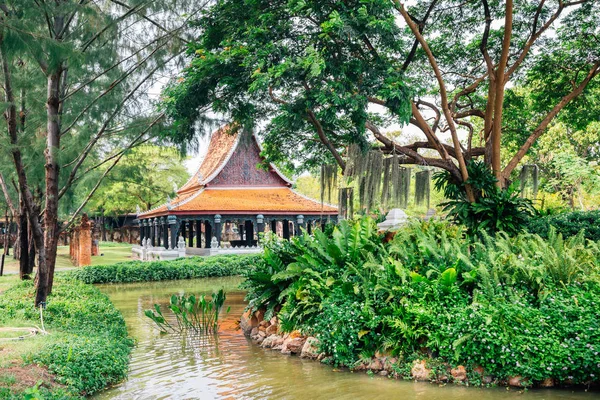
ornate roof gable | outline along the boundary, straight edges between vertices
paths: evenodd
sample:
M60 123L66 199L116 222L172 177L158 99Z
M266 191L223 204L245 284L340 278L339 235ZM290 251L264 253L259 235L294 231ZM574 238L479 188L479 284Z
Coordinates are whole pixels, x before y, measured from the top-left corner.
M212 134L206 155L195 175L176 193L183 194L197 190L205 186L245 186L267 187L272 186L291 186L292 182L277 170L276 166L269 164L266 170L258 166L265 161L260 154L261 149L257 137L248 131L240 131L232 133L229 126L225 126Z

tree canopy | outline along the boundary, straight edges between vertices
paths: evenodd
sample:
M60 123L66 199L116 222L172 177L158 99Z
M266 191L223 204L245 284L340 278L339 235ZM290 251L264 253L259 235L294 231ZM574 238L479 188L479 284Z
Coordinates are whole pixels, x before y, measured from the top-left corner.
M167 196L174 196L177 188L182 186L189 178L189 174L183 164L183 160L178 150L172 147L164 147L149 145L145 145L134 148L127 154L107 177L97 191L97 195L92 198L88 204L88 209L93 213L116 216L133 212L139 207L143 210L148 210L166 201Z
M434 0L408 5L400 1L260 1L224 0L213 5L196 22L203 32L189 47L191 61L178 80L165 91L165 108L172 118L179 138L188 138L195 133L195 122L209 110L220 112L241 124L257 126L266 141L265 152L272 160L285 162L293 158L308 159L303 168L332 159L344 168L344 147L355 142L366 148L374 137L384 152L396 152L405 156L402 162L435 166L447 170L456 182L462 182L470 199L467 164L472 158L481 157L494 172L500 186L506 186L522 159L557 117L586 120L594 117L586 112L589 94L597 88L600 69L600 4L596 1L480 1ZM383 134L385 128L409 123L420 130L423 139L403 146ZM511 129L514 147L506 149L502 137ZM521 110L524 99L518 93L529 92L527 110ZM425 148L436 150L437 157L421 155Z

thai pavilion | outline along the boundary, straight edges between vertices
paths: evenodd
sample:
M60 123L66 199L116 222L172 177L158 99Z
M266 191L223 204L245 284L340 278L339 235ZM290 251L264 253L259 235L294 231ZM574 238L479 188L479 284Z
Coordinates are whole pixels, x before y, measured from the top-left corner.
M242 130L232 134L227 126L212 133L206 155L197 171L188 182L179 189L175 198L158 207L138 214L141 246L133 249L141 258L169 258L182 255L182 247L187 255L215 254L215 247L223 251L234 248L249 249L258 247L259 233L271 231L284 238L299 234L302 228L310 233L315 226L330 221L337 221L338 209L306 197L294 191L291 182L273 164L265 164L257 137L249 131Z

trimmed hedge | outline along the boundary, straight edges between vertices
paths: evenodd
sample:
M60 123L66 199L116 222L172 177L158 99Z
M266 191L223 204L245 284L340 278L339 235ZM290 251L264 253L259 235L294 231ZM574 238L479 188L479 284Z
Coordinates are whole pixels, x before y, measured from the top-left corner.
M232 255L205 257L195 257L181 258L170 261L153 261L147 262L137 261L123 262L110 265L90 266L69 272L72 277L88 284L105 283L123 283L149 281L176 280L196 278L215 277L238 275L247 270L261 259L261 255L257 254L250 255Z
M559 234L560 232L564 238L574 236L584 229L584 238L594 241L600 241L600 210L592 211L578 211L562 213L555 215L532 219L529 223L527 228L529 232L536 234L544 238L548 238L548 234L550 226L554 226Z
M129 358L134 342L128 337L126 325L122 314L114 306L107 296L103 294L95 287L57 274L52 293L48 298L44 317L45 327L52 334L36 339L44 341L42 346L24 358L25 363L35 363L48 368L49 372L55 375L57 382L67 386L66 390L57 390L56 398L78 397L95 393L126 378L128 370ZM35 289L32 281L22 281L4 292L0 298L0 325L10 325L11 321L27 321L33 325L40 325L39 312L33 306ZM28 398L27 393L23 393L24 398Z

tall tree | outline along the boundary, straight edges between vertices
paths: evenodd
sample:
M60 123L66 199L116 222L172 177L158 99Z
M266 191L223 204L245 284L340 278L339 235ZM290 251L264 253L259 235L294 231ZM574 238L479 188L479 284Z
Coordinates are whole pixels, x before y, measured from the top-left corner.
M103 177L107 175L129 149L157 134L163 119L161 114L156 112L147 94L159 78L158 73L177 60L187 40L188 18L195 15L201 4L189 5L187 9L177 1L133 0L62 0L50 2L31 0L7 0L0 3L0 53L5 104L4 116L11 157L19 193L22 199L38 257L36 305L44 302L52 289L58 236L61 230L67 228L97 189ZM86 174L105 165L104 173L79 205L72 207L74 188ZM60 208L74 210L65 225L59 226ZM44 157L45 162L40 172L39 157L34 164L27 161L31 154ZM35 197L42 199L39 205ZM179 16L187 12L187 17Z
M368 144L370 132L384 151L405 155L403 162L430 165L447 170L455 182L463 185L467 198L473 202L476 196L470 189L467 165L471 159L483 156L502 187L506 186L518 164L558 115L574 109L588 93L588 86L595 84L600 70L600 2L591 0L565 1L527 0L499 2L482 1L434 0L408 5L398 0L262 1L223 0L215 4L197 23L204 31L190 48L191 64L184 70L180 81L165 92L167 113L176 121L177 136L188 139L195 129L194 122L209 109L223 113L244 125L266 117L270 123L260 128L266 140L265 152L273 159L285 160L300 155L318 163L329 156L344 168L343 149L349 142ZM513 122L504 111L513 99L505 95L507 87L518 86L539 93L538 110L522 140L512 154L504 154L502 137L505 127ZM397 123L414 125L424 138L409 145L402 145L383 133L385 128ZM438 157L424 156L421 149L434 149Z

